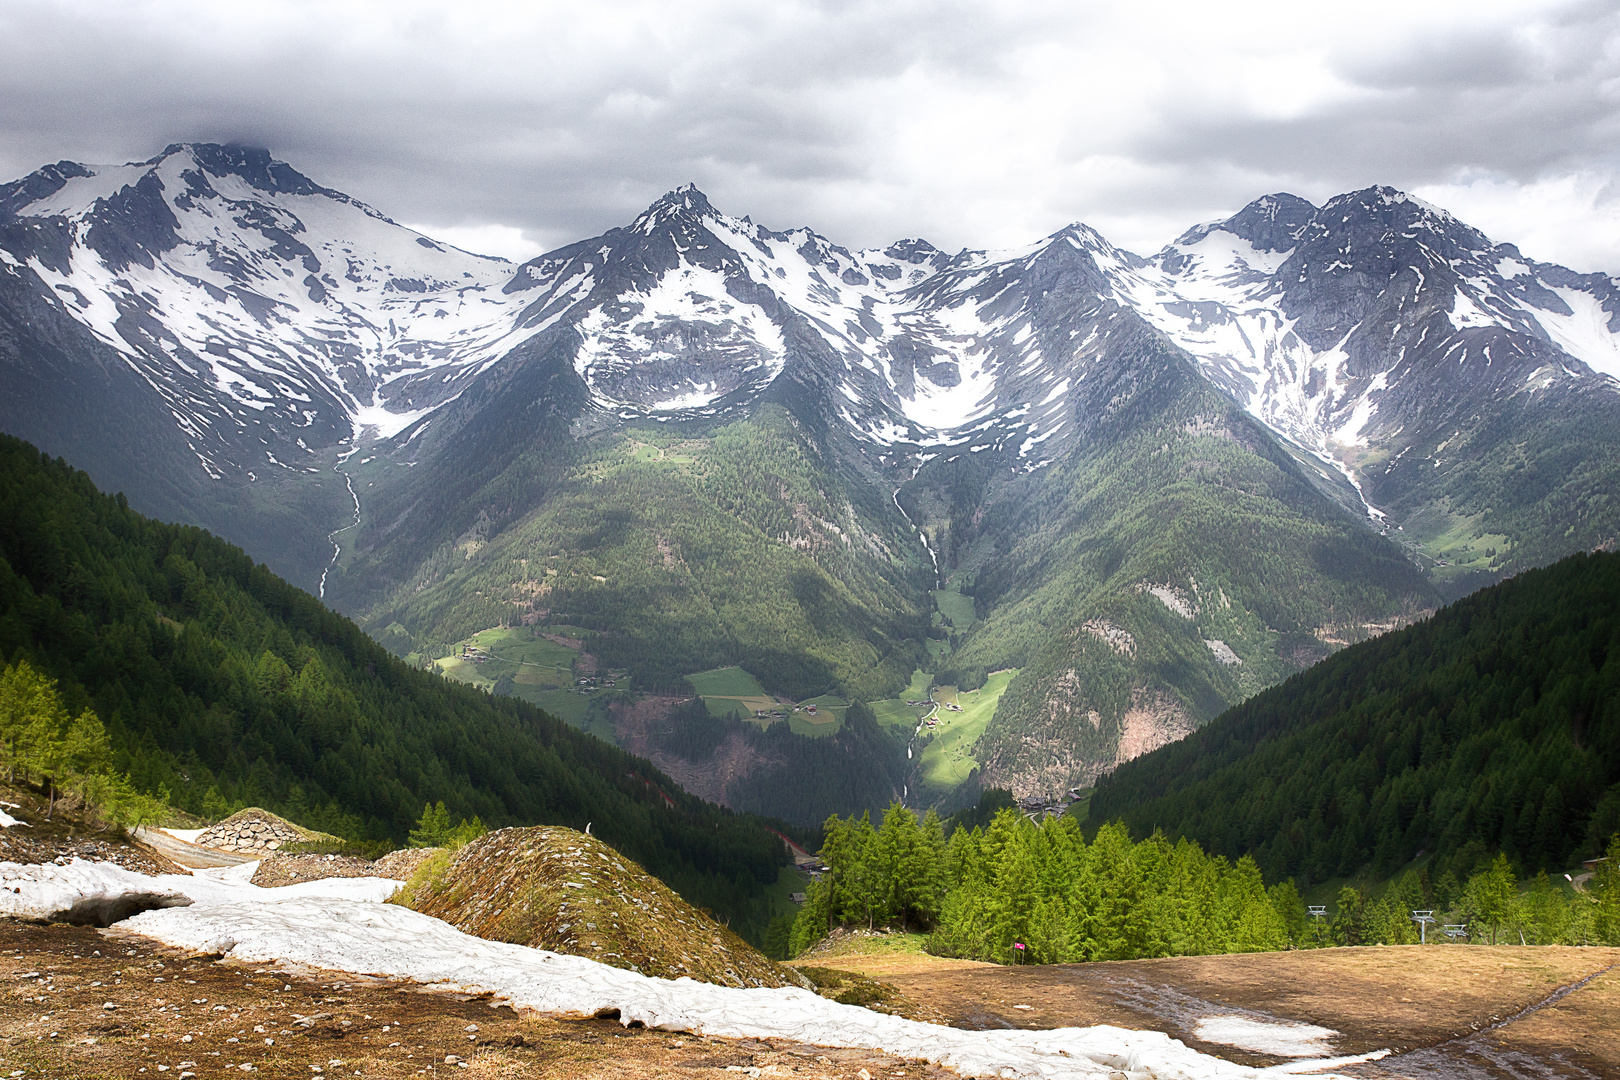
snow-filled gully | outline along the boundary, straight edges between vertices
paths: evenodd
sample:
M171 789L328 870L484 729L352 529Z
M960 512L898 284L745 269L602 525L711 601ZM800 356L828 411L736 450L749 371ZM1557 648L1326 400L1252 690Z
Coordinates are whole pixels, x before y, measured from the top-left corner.
M588 959L471 937L432 917L383 902L400 883L378 878L332 879L266 889L248 883L256 864L151 878L110 864L74 860L65 864L25 865L0 862L0 915L40 920L87 903L115 904L120 896L164 897L172 906L146 910L117 924L118 932L138 934L169 945L251 963L278 963L411 981L447 991L492 995L500 1003L553 1016L592 1016L616 1009L622 1023L726 1037L774 1038L923 1058L968 1075L1050 1079L1102 1077L1131 1080L1211 1080L1316 1073L1385 1056L1313 1057L1267 1068L1246 1067L1195 1051L1163 1033L1103 1026L1035 1031L1009 1030L967 1031L914 1021L836 1003L797 988L737 990L684 979L668 981L602 965Z

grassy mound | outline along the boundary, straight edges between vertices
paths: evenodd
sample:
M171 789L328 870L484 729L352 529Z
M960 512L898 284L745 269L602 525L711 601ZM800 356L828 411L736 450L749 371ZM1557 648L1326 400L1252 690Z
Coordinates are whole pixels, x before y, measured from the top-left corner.
M423 863L392 901L441 919L475 936L591 958L605 964L670 979L682 977L733 987L804 985L794 973L762 956L734 933L690 905L628 858L592 837L565 827L508 828L484 835L454 852L444 851Z

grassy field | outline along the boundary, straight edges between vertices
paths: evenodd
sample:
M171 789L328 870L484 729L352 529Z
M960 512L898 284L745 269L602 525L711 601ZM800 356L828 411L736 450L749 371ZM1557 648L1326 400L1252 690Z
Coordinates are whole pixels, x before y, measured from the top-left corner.
M1417 550L1428 560L1425 564L1436 581L1445 582L1471 572L1489 572L1507 553L1511 543L1506 535L1486 533L1480 524L1484 516L1465 517L1450 513L1437 505L1418 512L1407 531L1407 544L1417 543Z
M455 644L453 655L436 661L436 666L451 678L487 689L503 676L510 676L519 687L518 696L528 697L524 688L549 689L571 686L574 681L572 666L579 652L540 637L536 631L526 627L485 629ZM462 655L465 650L476 650L486 655L478 659Z
M980 764L973 754L974 747L994 713L997 704L1016 671L1010 669L990 675L984 687L975 691L958 693L955 687L935 687L934 699L942 704L939 714L940 723L933 739L923 750L921 772L923 781L931 787L946 789L955 787L966 781L970 772ZM958 713L942 706L957 703L963 711Z
M686 677L700 696L741 697L769 697L754 677L740 667L732 666L696 673Z
M805 700L797 705L814 705L818 709L815 717L798 710L791 713L789 719L790 730L797 734L815 737L829 736L839 731L850 703L841 698L831 694Z
M955 588L945 590L933 590L931 594L939 611L950 625L958 631L966 630L975 621L974 602L972 598L964 595Z
M455 644L455 654L433 662L446 677L489 690L504 676L512 678L512 696L530 703L575 726L609 742L617 741L605 705L627 686L622 679L614 689L601 688L584 695L574 688L573 664L580 652L541 637L542 632L568 637L583 637L591 632L567 626L489 628ZM462 655L464 649L477 649L485 654L481 660Z
M732 666L697 673L686 677L698 695L702 697L711 715L717 717L739 713L743 719L755 720L754 712L776 708L778 703L769 695L752 675L739 667Z
M919 669L914 671L910 685L896 698L870 702L869 706L880 725L887 727L903 728L908 732L914 730L920 718L930 711L932 705L908 706L907 700L928 700L932 677L928 672Z

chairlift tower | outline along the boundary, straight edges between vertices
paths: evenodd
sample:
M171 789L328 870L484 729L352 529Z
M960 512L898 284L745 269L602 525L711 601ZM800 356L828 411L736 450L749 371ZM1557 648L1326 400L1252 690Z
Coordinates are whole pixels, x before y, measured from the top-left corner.
M1430 923L1435 922L1434 911L1430 910L1412 910L1411 919L1420 925L1420 944L1426 944L1426 926Z
M1466 936L1466 924L1445 924L1442 931L1454 942Z
M1314 933L1319 944L1321 937L1320 931L1321 921L1327 916L1326 905L1309 905L1306 911L1313 921Z

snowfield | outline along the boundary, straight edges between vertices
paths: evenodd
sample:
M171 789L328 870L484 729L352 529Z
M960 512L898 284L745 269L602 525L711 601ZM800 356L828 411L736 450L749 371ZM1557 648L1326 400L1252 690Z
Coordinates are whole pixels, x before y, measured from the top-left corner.
M146 910L118 924L120 928L178 948L221 953L247 963L282 963L399 979L464 993L489 993L513 1007L556 1016L586 1016L617 1009L622 1023L726 1037L790 1039L818 1045L881 1051L933 1061L968 1075L1038 1078L1127 1077L1131 1080L1207 1080L1315 1073L1382 1057L1387 1051L1349 1057L1311 1057L1268 1068L1251 1068L1198 1052L1162 1033L1104 1026L1036 1031L966 1031L897 1018L833 1002L801 989L731 989L684 979L669 981L614 968L587 959L475 938L426 915L383 903L401 883L379 878L328 879L266 890L247 883L257 864L152 878L108 864L74 860L65 864L25 865L0 862L0 914L41 920L85 900L108 901L128 894L190 905ZM1245 1031L1222 1031L1236 1046L1269 1039L1314 1052L1331 1032L1312 1028L1302 1046L1295 1026L1245 1022Z

